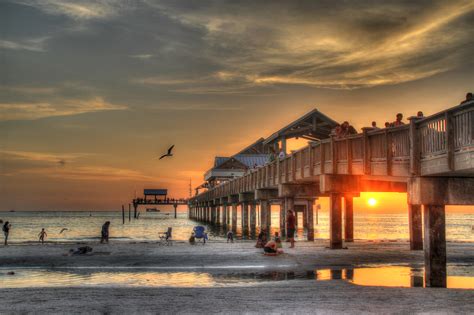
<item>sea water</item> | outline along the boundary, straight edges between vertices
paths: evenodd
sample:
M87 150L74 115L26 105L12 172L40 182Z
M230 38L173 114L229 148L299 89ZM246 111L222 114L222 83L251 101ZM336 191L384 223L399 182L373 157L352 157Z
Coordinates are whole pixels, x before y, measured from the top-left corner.
M159 239L159 233L167 231L168 227L173 227L173 240L188 240L194 226L204 224L188 219L185 209L180 207L175 220L173 210L166 212L141 212L138 220L133 218L129 221L128 210L125 216L125 223L122 224L122 212L100 211L72 211L0 212L0 220L9 221L12 225L9 239L10 243L24 243L38 240L38 234L44 227L48 235L46 240L52 242L78 242L97 241L100 237L101 226L106 220L111 222L110 231L111 241L155 241ZM354 218L354 239L371 240L408 240L408 217L406 213L395 214L355 213ZM455 241L470 242L474 241L474 214L448 213L446 214L447 230L446 235L448 241ZM327 211L320 211L315 219L315 239L327 239L329 235L329 220ZM223 239L227 229L222 227L218 228L205 225L211 239ZM272 214L272 232L278 231L279 221L279 213L273 209ZM305 232L301 223L302 219L300 214L297 239L305 240ZM240 214L238 217L237 238L241 237ZM63 228L67 229L60 233Z

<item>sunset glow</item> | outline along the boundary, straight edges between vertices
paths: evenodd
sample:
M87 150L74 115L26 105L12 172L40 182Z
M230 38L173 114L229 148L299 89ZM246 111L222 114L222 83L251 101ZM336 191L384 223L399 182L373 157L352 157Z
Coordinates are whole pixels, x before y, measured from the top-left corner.
M378 202L375 198L372 197L367 200L367 204L371 207L375 207L376 206Z

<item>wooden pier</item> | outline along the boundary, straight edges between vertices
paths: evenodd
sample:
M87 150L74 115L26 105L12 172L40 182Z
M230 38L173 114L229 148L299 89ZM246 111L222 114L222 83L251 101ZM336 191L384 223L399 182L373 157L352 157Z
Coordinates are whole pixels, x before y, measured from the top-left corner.
M174 218L177 218L177 207L180 205L187 205L189 200L182 198L177 199L173 198L168 198L166 189L144 189L144 198L136 198L132 200L132 202L134 209L134 218L137 218L137 212L138 206L143 205L172 205L174 208Z
M410 249L425 251L425 280L427 286L446 287L446 258L445 205L474 205L474 102L472 101L421 119L412 117L409 124L397 127L374 130L365 129L363 133L341 138L331 138L313 142L307 146L282 158L250 171L240 177L221 183L189 199L189 216L193 219L215 224L231 224L234 229L237 225L237 211L239 204L242 212L242 227L244 231L256 228L256 205L260 205L260 227L270 231L271 220L270 203L280 204L280 231L284 232L285 209L295 209L296 204L304 207L304 224L308 232L308 240L314 240L313 207L316 200L322 196L330 198L330 236L329 245L331 249L343 249L343 242L353 242L353 197L357 197L362 192L407 192L410 239ZM345 209L341 206L343 197L345 201ZM424 223L424 237L421 229ZM344 223L342 214L345 210ZM422 223L422 209L424 214Z

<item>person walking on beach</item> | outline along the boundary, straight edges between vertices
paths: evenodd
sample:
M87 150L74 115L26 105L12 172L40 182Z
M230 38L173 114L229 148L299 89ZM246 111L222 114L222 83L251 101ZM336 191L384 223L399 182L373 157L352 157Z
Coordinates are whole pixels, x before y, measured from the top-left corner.
M288 210L287 213L286 223L287 237L290 242L290 248L294 248L295 246L294 236L295 232L296 224L296 218L292 210Z
M42 228L41 232L38 234L39 238L39 243L40 241L43 245L44 243L44 238L47 237L47 234L44 228Z
M234 241L234 239L232 230L229 230L227 233L227 243L229 243L229 240L232 244Z
M4 245L7 246L8 244L7 245L8 240L9 232L11 228L11 223L10 225L9 221L6 221L3 226L2 228L4 235L5 239L4 241Z
M102 227L101 234L101 239L100 243L104 243L104 242L108 244L109 242L109 233L110 221L106 221L103 225Z

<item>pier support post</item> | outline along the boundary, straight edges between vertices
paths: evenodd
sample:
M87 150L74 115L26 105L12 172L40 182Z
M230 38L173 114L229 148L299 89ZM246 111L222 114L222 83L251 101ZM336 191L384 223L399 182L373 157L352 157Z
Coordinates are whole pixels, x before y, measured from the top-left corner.
M242 229L242 233L243 235L248 233L249 221L249 204L248 202L245 202L241 203L241 211Z
M237 228L237 203L232 203L232 231L236 232Z
M414 205L408 204L409 220L409 226L410 246L410 250L423 250L422 222L421 205Z
M256 228L256 204L255 202L251 202L250 205L250 228L253 233L255 232Z
M342 240L342 200L342 195L339 193L331 193L330 196L330 227L330 249L342 249L343 245Z
M260 200L260 216L261 214L260 220L261 226L261 230L264 229L266 230L267 238L268 239L270 239L271 235L270 229L271 225L271 208L269 200L263 199L264 200Z
M283 202L284 206L280 208L280 236L282 237L286 237L286 221L287 211L291 209L294 213L296 217L297 215L294 205L294 198L292 197L286 197Z
M345 202L344 223L344 238L345 242L353 242L354 238L353 231L353 196L349 194L345 194L344 197Z
M178 204L175 204L173 205L174 209L174 217L176 220L177 216L177 212Z
M215 224L220 225L221 223L221 207L220 205L216 205L216 215Z
M286 237L286 226L285 220L286 222L286 210L287 208L286 203L286 199L287 198L283 199L280 205L279 220L279 226L280 236L281 238Z
M307 199L307 207L306 205L307 211L306 210L307 218L307 240L310 241L314 241L314 213L313 208L314 200L310 199Z
M307 205L304 205L302 213L303 214L302 219L302 224L304 229L307 229L308 225L307 214Z
M425 265L425 283L427 287L446 287L447 278L446 265L446 245L445 222L445 205L424 205L424 222L425 228L424 243Z
M210 212L210 218L211 224L216 224L216 207L215 205L211 203Z
M228 222L227 216L228 208L227 204L225 203L223 203L222 208L223 208L222 211L223 211L222 216L222 222L224 226L227 226Z

